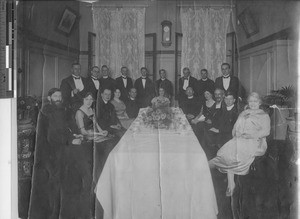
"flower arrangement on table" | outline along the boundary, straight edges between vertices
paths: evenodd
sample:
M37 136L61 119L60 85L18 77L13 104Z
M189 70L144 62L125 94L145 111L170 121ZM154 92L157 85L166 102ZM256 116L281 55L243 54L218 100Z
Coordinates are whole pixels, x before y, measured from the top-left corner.
M153 107L152 108L148 108L146 112L144 112L141 114L143 122L146 126L152 126L157 129L167 129L170 125L172 123L172 119L174 116L170 107L156 107L158 108Z

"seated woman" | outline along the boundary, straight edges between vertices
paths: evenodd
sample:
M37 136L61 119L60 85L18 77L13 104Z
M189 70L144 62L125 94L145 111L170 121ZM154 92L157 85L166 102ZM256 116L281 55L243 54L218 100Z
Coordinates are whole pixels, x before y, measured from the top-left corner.
M198 116L191 120L191 124L194 132L196 136L202 147L206 146L203 144L205 144L203 134L204 136L204 130L206 123L207 120L211 118L215 111L215 101L213 98L213 91L209 90L207 90L204 92L204 96L206 100L205 103L202 108L201 111ZM204 150L206 150L205 147Z
M254 92L248 96L248 106L239 116L233 128L232 133L233 138L222 146L220 150L217 152L217 156L209 161L210 168L217 168L220 172L227 173L228 183L228 187L226 193L227 196L232 196L235 187L234 174L241 175L246 175L248 172L250 167L256 156L263 156L267 148L266 138L270 132L270 120L269 115L260 109L261 101L260 96Z
M94 99L92 93L88 93L84 96L82 105L76 112L75 119L77 126L77 136L78 143L65 148L64 165L64 175L62 183L62 201L61 214L65 216L75 218L79 215L83 218L92 218L91 211L93 207L91 200L93 194L93 159L94 154L93 147L96 140L100 140L104 141L106 139L107 131L102 131L101 129L97 131L98 135L95 135L94 126L94 111L92 107Z
M159 96L155 97L151 100L152 106L153 108L162 107L168 107L170 104L170 100L165 96L165 92L164 88L160 87L159 90Z
M83 101L83 105L78 109L76 113L75 118L79 133L89 140L93 140L95 138L95 140L100 140L99 137L104 136L102 137L107 136L108 132L104 130L103 131L95 121L95 112L93 108L92 107L94 100L93 96L91 92L89 92L84 96ZM96 127L96 129L94 129L94 124ZM95 132L97 135L95 136Z
M130 119L127 114L126 111L126 107L125 103L121 100L119 99L121 95L121 93L120 89L117 88L114 93L114 98L110 101L111 103L115 108L116 113L118 118L119 119L121 124L124 128L128 129L131 124L132 123L134 119Z
M205 100L206 100L204 105L203 106L201 111L197 117L196 117L192 120L192 124L197 124L198 122L205 121L208 117L209 119L211 114L212 116L214 109L213 111L214 107L215 102L213 98L212 91L206 90L204 93Z

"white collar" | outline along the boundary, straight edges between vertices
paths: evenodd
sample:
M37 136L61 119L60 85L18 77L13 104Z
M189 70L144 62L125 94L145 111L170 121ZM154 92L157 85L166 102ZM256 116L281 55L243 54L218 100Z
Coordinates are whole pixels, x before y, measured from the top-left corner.
M194 96L189 96L191 97L186 97L189 99L193 99Z
M167 79L166 78L160 78L162 82L163 81Z
M222 101L219 103L216 102L216 108L221 108Z
M106 101L102 98L103 102L106 104L109 102L107 101Z
M135 99L134 100L131 96L130 99L134 101Z
M227 110L228 111L229 111L234 107L234 103L233 105L228 107L229 106L226 106Z
M200 79L203 81L207 81L209 79L207 78L205 79Z
M90 77L94 80L98 80L96 77L92 76Z
M107 76L103 76L104 79L107 79L109 77Z

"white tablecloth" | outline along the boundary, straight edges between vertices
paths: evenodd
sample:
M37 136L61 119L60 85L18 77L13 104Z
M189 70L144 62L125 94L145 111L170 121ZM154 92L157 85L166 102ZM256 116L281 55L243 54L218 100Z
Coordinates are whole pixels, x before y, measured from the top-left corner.
M206 156L191 128L187 123L186 129L181 131L169 130L162 130L145 128L144 126L134 122L110 154L107 160L97 185L96 190L96 195L104 210L104 219L157 219L161 218L168 219L207 219L216 218L218 213L214 189ZM138 131L136 126L139 126Z

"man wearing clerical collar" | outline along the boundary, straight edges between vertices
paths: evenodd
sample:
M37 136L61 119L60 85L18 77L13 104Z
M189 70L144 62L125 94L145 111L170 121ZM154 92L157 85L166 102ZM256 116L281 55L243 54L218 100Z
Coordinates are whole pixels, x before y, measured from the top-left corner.
M182 107L182 102L185 100L186 96L186 91L187 87L192 87L193 91L195 92L194 95L197 96L198 96L198 92L197 85L198 84L197 79L191 76L191 73L189 68L185 67L184 69L183 67L183 78L182 76L179 80L179 90L178 99L179 107L183 108Z
M199 98L194 96L194 91L192 87L187 87L186 92L186 98L183 102L182 109L188 120L190 121L196 117L200 112L202 107L202 103Z
M106 88L112 91L114 91L116 87L116 83L114 79L109 76L109 72L110 72L108 67L107 65L103 65L101 68L101 72L102 76L99 80L100 82L100 86L102 89L106 89Z
M208 73L207 69L201 69L200 74L201 72L201 78L198 82L198 94L203 100L204 102L204 92L208 90L209 91L213 92L215 88L214 81L208 78Z
M238 111L236 106L235 103L236 100L233 93L229 91L225 93L225 97L224 100L226 107L222 109L222 114L219 119L219 122L218 127L213 127L209 130L208 137L211 141L210 142L211 144L215 144L219 148L228 141L232 138L232 130L238 116Z
M82 99L86 91L87 86L86 85L86 79L82 77L81 76L81 67L79 63L73 63L72 66L71 71L72 75L62 80L60 88L61 89L63 102L64 103L66 107L72 108L73 112L76 112L78 108L82 105Z
M136 87L137 93L137 101L139 104L141 108L147 107L151 105L151 101L155 96L155 88L154 84L151 79L148 78L148 71L146 67L142 67L141 70L141 77L136 80L134 84L135 89Z
M160 69L159 71L160 79L158 79L155 83L156 94L158 97L159 92L159 88L163 88L165 92L165 96L171 101L173 94L173 87L171 81L166 78L166 70L164 69Z
M115 134L120 137L124 134L122 129L123 129L117 116L116 113L114 106L109 102L111 98L111 90L110 90L106 88L100 90L100 95L98 95L97 105L96 110L96 120L98 124L101 128L103 130L105 130L112 134Z
M128 99L128 94L130 90L133 86L133 84L132 80L128 75L128 68L124 66L121 69L121 76L117 78L116 79L116 87L120 90L121 94L120 99L121 100L124 102L126 102Z
M140 109L136 100L137 92L136 87L135 89L134 87L130 89L129 94L129 99L125 102L126 108L126 112L129 118L136 118L138 115L139 109Z

